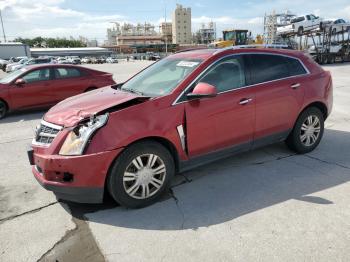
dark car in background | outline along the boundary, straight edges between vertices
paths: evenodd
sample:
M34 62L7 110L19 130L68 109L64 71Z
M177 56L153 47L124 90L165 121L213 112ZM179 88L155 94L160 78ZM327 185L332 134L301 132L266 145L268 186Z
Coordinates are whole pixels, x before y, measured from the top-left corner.
M18 110L41 107L49 107L69 97L95 89L115 84L112 74L104 72L73 65L51 64L45 64L43 65L27 66L12 73L0 80L0 118L4 118L8 111Z

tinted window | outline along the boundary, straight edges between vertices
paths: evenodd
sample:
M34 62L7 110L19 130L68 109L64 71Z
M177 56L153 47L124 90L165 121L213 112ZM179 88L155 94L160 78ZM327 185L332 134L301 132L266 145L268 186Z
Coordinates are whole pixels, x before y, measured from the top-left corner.
M255 84L284 78L289 76L289 70L287 62L283 56L273 55L257 54L252 55L246 55L250 58L251 78L251 84Z
M302 64L301 64L299 60L291 58L284 57L286 58L284 59L288 62L289 74L291 76L293 76L305 74L307 73L305 69Z
M38 69L40 70L35 70L30 72L22 77L27 83L31 83L33 82L49 80L50 78L50 70L48 69Z
M70 78L77 77L81 76L81 72L78 69L74 68L59 68L55 69L55 78L58 79Z
M243 63L241 57L233 57L235 58L230 58L220 62L216 65L214 65L212 69L201 78L198 82L204 82L212 85L217 88L218 92L222 92L234 89L245 86L245 76Z
M305 20L306 19L302 16L303 17L298 17L291 20L291 23L295 23L300 22Z

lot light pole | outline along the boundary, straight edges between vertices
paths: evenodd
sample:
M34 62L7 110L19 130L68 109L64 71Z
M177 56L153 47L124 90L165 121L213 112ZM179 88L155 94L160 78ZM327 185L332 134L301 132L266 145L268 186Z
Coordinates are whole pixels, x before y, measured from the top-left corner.
M168 35L167 20L166 5L166 0L164 0L164 9L165 7L164 13L164 17L165 21L164 25L165 33L165 49L166 55L167 57L168 49Z
M2 28L4 40L5 44L7 42L6 39L6 38L3 22L2 15L1 8L0 11L0 16Z

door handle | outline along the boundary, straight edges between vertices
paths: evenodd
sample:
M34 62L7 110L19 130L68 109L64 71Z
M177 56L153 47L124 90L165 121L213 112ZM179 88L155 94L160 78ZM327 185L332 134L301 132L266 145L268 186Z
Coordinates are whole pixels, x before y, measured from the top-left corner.
M243 98L245 99L241 99L239 103L241 105L245 105L252 101L254 99L250 98Z
M300 83L295 83L291 85L291 88L294 89L298 89L300 87Z

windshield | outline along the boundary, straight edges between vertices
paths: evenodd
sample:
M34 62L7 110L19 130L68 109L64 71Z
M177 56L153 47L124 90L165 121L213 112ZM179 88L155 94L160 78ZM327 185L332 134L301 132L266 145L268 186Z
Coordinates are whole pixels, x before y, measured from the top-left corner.
M154 64L149 67L131 79L123 85L121 89L127 91L137 93L142 95L154 97L168 94L197 67L203 61L198 59L175 58L165 58Z
M7 84L11 82L27 70L23 68L23 69L18 70L13 72L9 74L5 77L1 79L0 78L0 83L3 84Z

